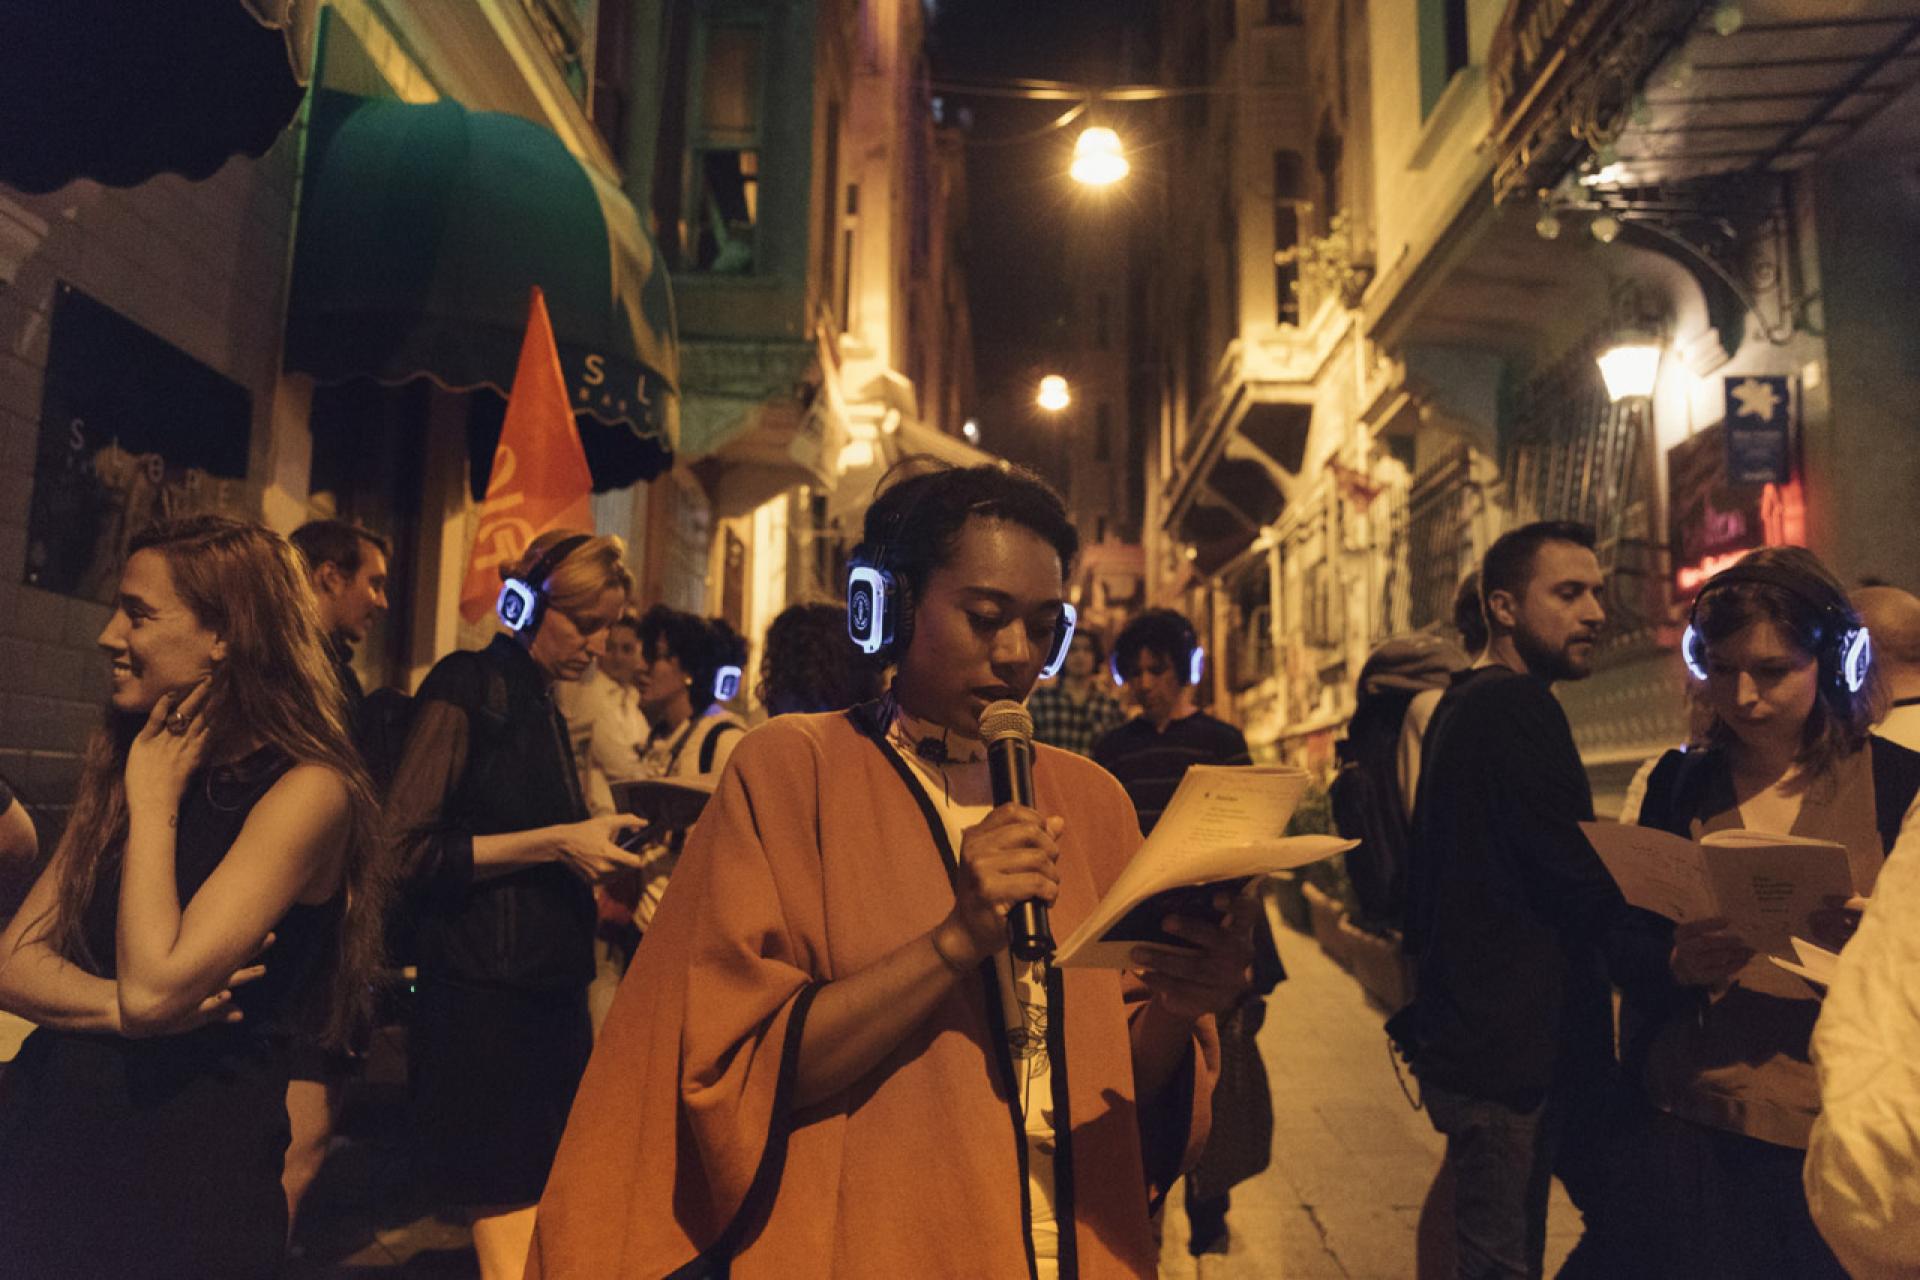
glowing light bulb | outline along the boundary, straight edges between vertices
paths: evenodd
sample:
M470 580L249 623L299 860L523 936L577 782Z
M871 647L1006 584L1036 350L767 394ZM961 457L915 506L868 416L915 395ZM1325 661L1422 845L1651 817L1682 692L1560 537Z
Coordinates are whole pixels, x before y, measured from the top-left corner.
M1040 383L1037 399L1038 406L1049 412L1058 412L1068 407L1071 403L1071 395L1067 381L1062 375L1050 374L1043 377Z
M1599 356L1597 360L1610 400L1616 403L1624 399L1651 397L1662 355L1661 344L1650 341L1633 341L1613 346Z
M1118 135L1112 129L1102 126L1094 126L1083 130L1076 142L1069 172L1073 179L1085 185L1104 186L1118 182L1129 174L1130 166Z

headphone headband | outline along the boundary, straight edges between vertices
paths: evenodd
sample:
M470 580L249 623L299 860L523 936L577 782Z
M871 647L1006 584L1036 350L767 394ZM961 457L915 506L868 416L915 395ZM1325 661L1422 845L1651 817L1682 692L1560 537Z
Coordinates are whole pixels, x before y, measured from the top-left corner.
M544 591L544 582L564 559L580 547L593 540L592 535L576 534L561 539L546 551L524 575L518 575L532 587Z
M1847 626L1859 626L1859 619L1851 605L1839 592L1805 576L1784 570L1772 565L1740 562L1711 577L1696 593L1689 611L1690 622L1696 617L1701 601L1711 594L1737 585L1748 584L1772 586L1795 597L1821 614L1826 623Z
M1705 663L1706 642L1697 629L1697 616L1701 604L1710 594L1743 584L1772 586L1814 609L1821 617L1817 656L1838 688L1848 694L1857 693L1866 683L1871 662L1870 634L1849 602L1835 587L1767 564L1740 562L1713 576L1696 593L1690 607L1681 646L1682 658L1690 673L1703 682L1709 677Z
M847 589L848 634L862 652L886 662L898 662L910 642L913 628L911 587L889 566L888 544L859 544L849 558ZM1077 625L1077 609L1064 600L1040 677L1053 678L1063 669Z

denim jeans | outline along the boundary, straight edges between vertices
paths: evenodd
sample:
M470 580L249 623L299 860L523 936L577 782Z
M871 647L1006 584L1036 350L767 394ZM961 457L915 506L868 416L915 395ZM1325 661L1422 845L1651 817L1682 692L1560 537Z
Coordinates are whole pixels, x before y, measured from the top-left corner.
M1596 1081L1577 1089L1558 1089L1545 1103L1529 1112L1427 1085L1422 1092L1431 1122L1447 1139L1446 1159L1455 1180L1456 1273L1462 1280L1531 1279L1542 1275L1549 1190L1552 1177L1559 1176L1584 1219L1586 1234L1560 1273L1564 1277L1622 1275L1615 1264L1626 1255L1621 1216L1612 1212L1605 1125L1615 1103L1611 1082Z

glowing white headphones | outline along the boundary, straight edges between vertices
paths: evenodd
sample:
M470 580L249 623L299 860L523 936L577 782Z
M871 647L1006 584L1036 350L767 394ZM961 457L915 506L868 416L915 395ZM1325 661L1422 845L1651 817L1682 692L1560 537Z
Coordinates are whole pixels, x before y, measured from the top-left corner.
M883 563L884 555L863 545L854 551L848 577L847 607L849 635L864 654L881 656L883 661L897 661L912 627L910 614L894 574ZM1073 604L1063 601L1040 678L1052 679L1063 669L1077 625L1077 610Z
M1712 577L1695 595L1681 643L1682 658L1691 676L1704 683L1709 677L1706 642L1697 629L1696 620L1701 601L1714 591L1742 583L1765 584L1786 592L1814 607L1823 618L1817 655L1825 676L1847 694L1857 694L1866 683L1872 664L1872 646L1869 631L1843 602L1827 599L1809 590L1807 583L1798 575L1781 572L1768 565L1737 564Z
M504 582L496 603L496 612L507 629L515 633L538 629L548 605L546 580L562 561L576 549L592 540L590 535L572 535L557 542L544 553L524 575L509 576Z
M1183 635L1188 653L1185 685L1192 687L1198 686L1203 678L1205 667L1205 649L1199 642L1189 623ZM1109 659L1109 668L1115 685L1124 685L1126 681L1119 664L1119 651L1117 647Z

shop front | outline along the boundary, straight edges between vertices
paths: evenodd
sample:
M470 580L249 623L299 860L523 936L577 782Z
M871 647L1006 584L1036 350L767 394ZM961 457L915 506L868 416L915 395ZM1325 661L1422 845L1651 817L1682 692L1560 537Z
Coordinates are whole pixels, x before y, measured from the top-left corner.
M445 651L482 642L486 624L461 622L456 608L478 502L486 490L534 286L545 298L568 395L592 476L600 531L619 533L639 550L648 530L647 483L672 467L680 430L679 353L669 281L633 207L611 177L575 155L553 131L520 116L472 109L450 99L407 101L365 93L381 83L369 54L344 22L323 27L318 82L308 111L304 170L286 325L286 368L312 379L310 509L354 519L393 538L406 592L363 656L373 678L409 684Z

